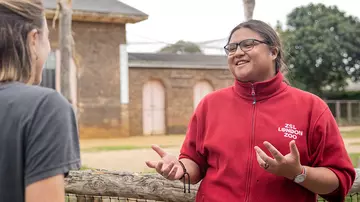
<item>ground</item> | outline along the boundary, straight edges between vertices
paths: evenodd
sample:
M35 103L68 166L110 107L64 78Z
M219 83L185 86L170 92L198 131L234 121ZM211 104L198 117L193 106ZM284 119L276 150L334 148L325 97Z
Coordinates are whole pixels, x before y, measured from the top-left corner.
M185 135L170 135L168 136L156 136L142 137L144 136L126 138L112 139L93 139L91 140L87 139L81 140L81 156L84 168L100 168L110 170L138 172L152 172L152 170L147 168L145 164L145 160L156 160L159 158L155 152L150 148L151 144L157 144L163 147L166 151L176 155L179 153L180 146L184 139ZM360 152L360 126L358 127L343 127L339 129L342 133L347 150L352 158L354 164L356 167Z
M172 135L170 136L161 136L139 137L112 139L81 140L81 156L84 167L95 168L100 168L110 170L140 172L150 172L145 163L146 160L157 160L158 158L157 154L150 148L153 143L161 146L168 152L178 155L180 146L184 139L185 135Z

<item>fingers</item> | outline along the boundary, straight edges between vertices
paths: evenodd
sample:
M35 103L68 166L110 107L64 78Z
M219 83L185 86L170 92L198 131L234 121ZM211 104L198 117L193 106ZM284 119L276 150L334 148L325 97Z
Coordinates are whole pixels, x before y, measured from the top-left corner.
M269 164L268 164L261 158L257 152L255 152L256 154L257 160L259 165L265 169L267 169L269 166Z
M169 180L175 180L177 176L178 171L178 167L177 166L176 167L174 162L173 162L169 164L165 169L161 170L160 165L157 166L157 170L159 174L160 174L165 178ZM165 167L165 166L161 161L161 167ZM160 171L160 172L158 171L159 169Z
M174 167L173 169L168 176L167 179L172 180L178 179L176 177L178 176L176 176L178 169L178 167Z
M162 168L164 163L161 161L147 161L145 162L148 167L151 168L155 168L156 171L160 174L162 174Z
M155 168L158 163L158 161L147 161L145 162L148 167L151 168Z
M161 174L165 177L167 178L170 174L170 172L174 166L174 162L171 162L164 170L163 169Z
M155 168L158 173L161 174L162 174L162 172L163 162L161 161L159 162L158 162Z
M290 140L289 147L290 145L290 150L291 154L297 157L301 156L300 155L295 142L293 139L291 142Z
M273 145L266 141L264 143L265 146L270 152L275 159L277 161L281 161L285 158L284 157Z
M266 153L257 146L255 146L254 149L255 149L257 154L265 163L272 164L276 163L274 159L270 158Z
M163 149L156 145L152 145L152 149L162 158L166 155L168 154L163 150Z
M151 168L155 168L157 172L163 176L164 177L168 179L174 179L177 173L177 167L176 167L174 162L172 162L167 166L161 161L146 161L147 166ZM165 166L165 170L164 168Z

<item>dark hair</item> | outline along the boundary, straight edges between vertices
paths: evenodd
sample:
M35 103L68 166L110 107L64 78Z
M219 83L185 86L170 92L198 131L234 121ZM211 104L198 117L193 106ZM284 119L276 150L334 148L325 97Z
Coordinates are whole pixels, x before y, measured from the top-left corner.
M254 19L247 21L246 21L238 25L232 30L228 39L227 43L229 43L234 32L240 29L241 28L247 28L259 34L267 43L270 47L279 49L278 50L278 54L276 59L275 60L275 68L276 72L282 72L285 76L288 71L288 68L284 61L284 53L282 47L281 41L278 35L274 29L266 23L262 21L258 20L252 20ZM289 84L289 81L285 78L284 77L284 81Z
M26 83L32 83L35 75L35 69L33 69L32 56L29 48L28 37L29 32L35 29L41 32L44 23L44 9L41 0L7 0L5 1L0 1L0 78L0 82L18 81Z

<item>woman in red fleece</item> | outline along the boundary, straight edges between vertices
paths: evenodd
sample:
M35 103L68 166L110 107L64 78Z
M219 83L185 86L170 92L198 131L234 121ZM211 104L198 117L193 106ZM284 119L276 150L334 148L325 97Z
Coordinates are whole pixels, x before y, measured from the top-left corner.
M185 140L182 146L179 159L165 152L157 146L152 146L162 159L154 162L146 162L149 167L154 168L168 180L189 180L193 184L202 181L195 199L200 202L215 202L234 201L257 202L261 201L274 202L300 201L315 202L318 194L330 201L343 201L351 187L355 177L355 172L346 150L335 120L326 103L318 97L290 86L285 81L283 74L285 68L280 41L275 31L265 23L257 20L251 20L240 24L232 30L227 44L224 48L227 54L229 68L236 79L233 86L218 90L208 95L201 101L191 119Z

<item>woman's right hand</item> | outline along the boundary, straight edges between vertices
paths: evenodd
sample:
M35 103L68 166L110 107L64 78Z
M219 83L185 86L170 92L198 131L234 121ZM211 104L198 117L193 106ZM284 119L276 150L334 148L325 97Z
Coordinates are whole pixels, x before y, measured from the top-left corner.
M184 171L176 156L166 153L163 149L156 145L152 145L152 149L161 157L161 160L157 161L146 161L147 166L150 168L154 168L160 174L164 177L169 180L177 180L181 179L184 174Z

